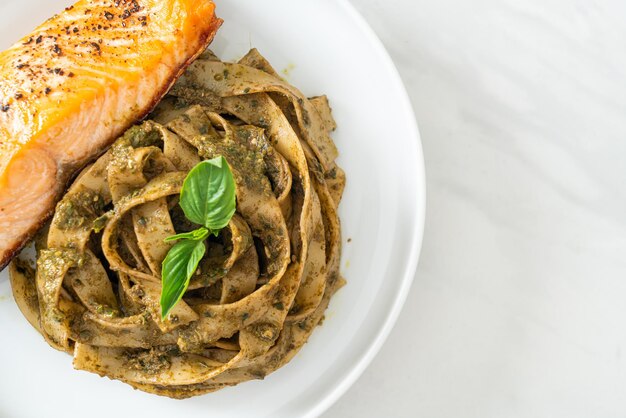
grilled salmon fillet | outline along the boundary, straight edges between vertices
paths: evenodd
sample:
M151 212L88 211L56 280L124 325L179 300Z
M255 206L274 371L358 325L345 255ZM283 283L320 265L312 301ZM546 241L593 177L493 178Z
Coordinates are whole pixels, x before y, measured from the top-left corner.
M215 16L213 2L208 0L82 0L51 18L9 49L0 54L0 269L4 267L48 218L67 183L75 172L104 150L118 136L134 122L144 117L157 103L187 66L208 46L222 21Z

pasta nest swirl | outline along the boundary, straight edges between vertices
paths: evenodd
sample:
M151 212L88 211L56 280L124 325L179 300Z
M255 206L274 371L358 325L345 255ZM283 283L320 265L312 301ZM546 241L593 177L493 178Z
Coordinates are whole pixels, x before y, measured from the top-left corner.
M236 63L226 63L207 52L194 63L147 120L124 133L107 152L82 171L59 202L48 230L37 239L36 269L20 258L9 267L13 290L21 311L52 347L72 354L74 367L122 381L144 391L175 398L190 397L267 375L290 360L322 319L331 296L344 283L339 274L341 243L337 211L346 178L336 163L337 151L329 135L335 126L326 96L308 98L283 80L255 49ZM185 175L199 162L223 154L231 167L237 187L237 212L219 236L206 239L207 250L185 294L166 319L160 317L161 263L173 244L163 241L168 236L194 229L177 204Z

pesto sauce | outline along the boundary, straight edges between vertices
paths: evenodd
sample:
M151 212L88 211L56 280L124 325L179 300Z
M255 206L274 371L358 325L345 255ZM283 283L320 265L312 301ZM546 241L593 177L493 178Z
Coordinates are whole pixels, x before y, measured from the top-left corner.
M66 196L57 206L56 212L54 220L55 226L62 230L67 230L80 228L86 226L91 228L93 220L103 213L105 204L103 197L93 190L88 189Z
M162 142L162 137L160 132L146 124L136 125L127 130L122 137L121 140L130 144L133 148L137 148L151 146L159 146Z
M218 155L223 155L233 170L233 174L238 185L244 183L249 189L263 192L267 191L269 185L265 175L266 169L265 157L268 149L263 146L265 142L263 134L258 128L242 126L236 128L235 135L226 137L217 141L214 138L203 136L199 144L199 154L204 158L210 159Z
M163 139L161 134L158 130L153 128L149 123L143 123L145 124L132 126L114 143L111 149L112 158L110 164L114 165L121 169L127 169L133 172L137 170L136 162L133 158L133 149L138 148L152 146L162 147L163 143Z

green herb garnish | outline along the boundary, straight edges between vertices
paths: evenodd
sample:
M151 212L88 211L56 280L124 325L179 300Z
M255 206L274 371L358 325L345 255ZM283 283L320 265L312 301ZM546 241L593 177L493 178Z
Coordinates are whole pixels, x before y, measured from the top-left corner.
M180 204L187 218L194 223L202 225L215 235L227 225L235 212L235 183L228 164L224 158L221 156L214 159L201 162L192 169L185 180L181 192Z
M235 184L231 170L224 157L220 156L213 159L200 162L188 174L183 184L180 196L180 205L187 219L202 226L194 231L179 234L166 238L165 242L178 241L169 251L162 264L161 316L164 320L175 305L181 300L198 265L207 250L204 241L211 233L217 236L220 230L227 226L235 212L236 207L235 194Z

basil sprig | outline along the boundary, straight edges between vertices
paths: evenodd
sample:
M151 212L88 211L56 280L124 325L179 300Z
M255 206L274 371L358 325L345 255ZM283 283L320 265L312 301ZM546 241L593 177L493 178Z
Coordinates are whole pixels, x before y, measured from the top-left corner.
M232 173L228 164L222 155L213 159L200 162L188 174L184 182L180 195L180 205L187 218L192 222L203 226L193 231L174 235L165 239L166 242L178 241L169 251L162 264L162 287L160 303L162 320L166 318L175 305L181 300L188 287L190 280L206 251L205 240L211 234L218 235L219 231L228 225L236 209L236 189Z

